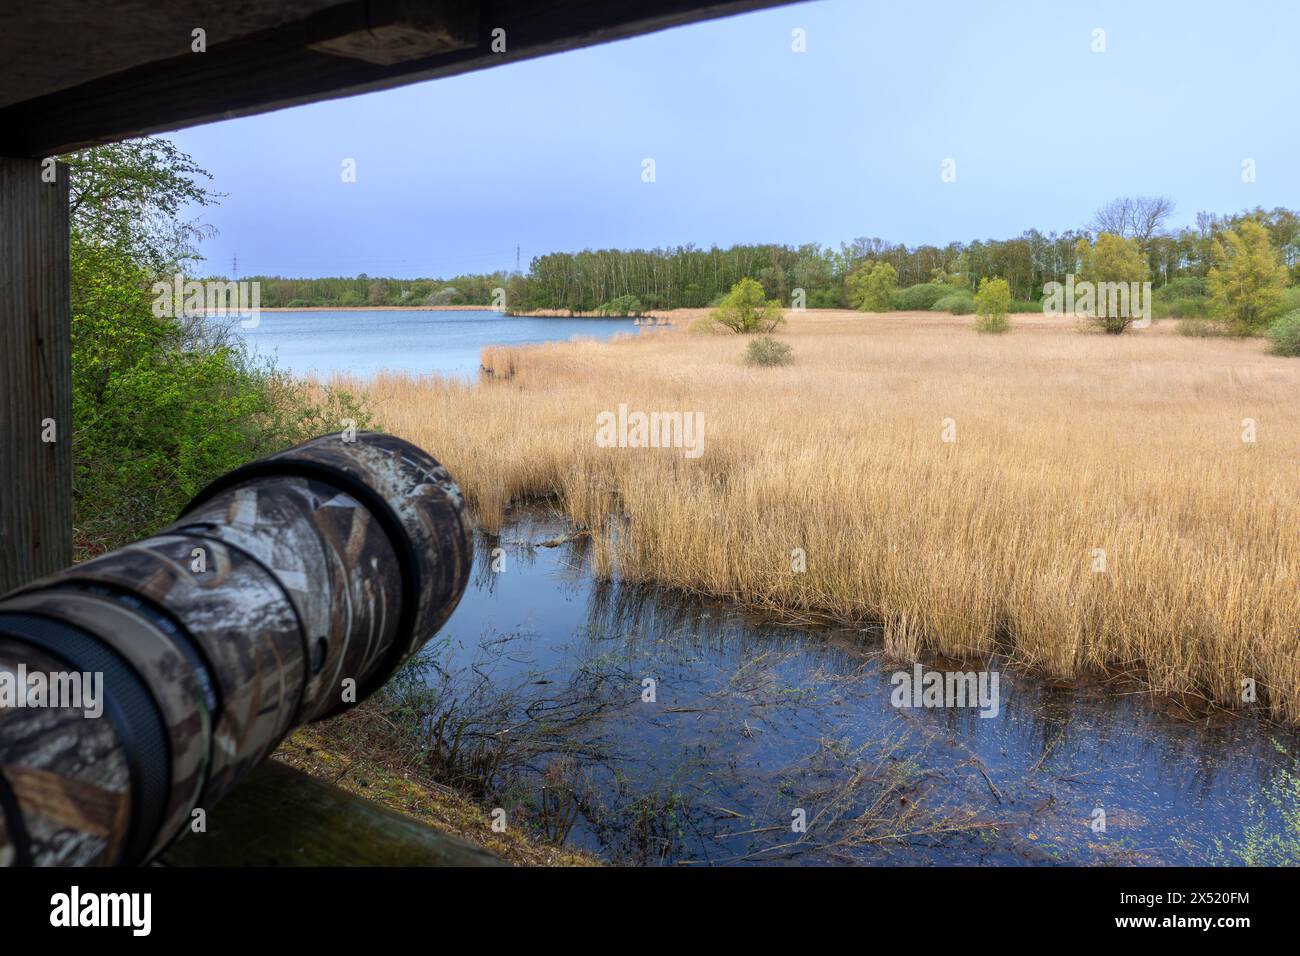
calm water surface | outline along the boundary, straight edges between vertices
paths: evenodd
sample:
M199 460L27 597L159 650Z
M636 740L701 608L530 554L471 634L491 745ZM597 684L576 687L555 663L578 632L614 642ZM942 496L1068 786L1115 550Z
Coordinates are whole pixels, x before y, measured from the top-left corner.
M1260 795L1288 762L1274 741L1296 753L1298 737L1247 717L1192 718L1131 684L1054 686L1000 664L1000 714L986 719L969 709L896 709L890 703L892 673L911 667L883 656L878 635L859 631L790 628L747 615L728 605L656 589L593 580L583 539L545 548L563 535L566 525L538 511L521 511L500 537L480 537L472 585L442 633L444 659L425 681L449 681L465 714L484 700L509 700L479 728L511 742L494 801L539 830L559 830L572 843L621 862L696 865L745 862L932 864L1199 864L1228 861L1215 844L1240 845L1251 826L1276 833L1283 825ZM984 663L925 662L941 670L979 670ZM791 831L792 816L801 810L808 823L806 836ZM643 701L647 678L655 682L655 701Z
M275 359L278 367L297 374L326 375L336 370L366 376L382 370L398 370L416 374L433 373L472 379L478 376L480 349L493 344L526 344L582 337L606 339L619 332L633 333L638 330L632 319L585 319L513 317L489 311L338 311L262 312L256 328L246 329L237 324L233 328L259 355Z

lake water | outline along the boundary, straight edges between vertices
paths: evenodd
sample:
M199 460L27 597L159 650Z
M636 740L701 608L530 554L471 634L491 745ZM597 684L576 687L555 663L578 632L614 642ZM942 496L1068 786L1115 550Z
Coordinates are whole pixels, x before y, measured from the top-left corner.
M618 862L689 865L737 863L1016 864L1197 864L1237 862L1228 853L1249 837L1285 833L1285 825L1264 796L1290 763L1274 742L1296 754L1300 736L1246 716L1190 717L1131 683L1052 685L1000 662L924 662L941 670L1000 670L999 713L987 719L971 708L901 709L891 705L892 676L912 666L883 656L878 635L861 631L785 627L722 603L658 589L592 580L584 538L557 544L567 526L542 512L521 509L499 538L480 536L472 584L441 634L440 660L423 678L453 700L470 736L504 747L485 805L505 807L512 819ZM799 812L808 823L805 834L791 831Z
M237 324L232 327L258 355L275 359L277 366L292 373L326 375L336 370L368 377L381 370L396 370L416 374L434 373L472 379L478 376L480 350L485 346L527 344L583 337L606 339L616 334L638 331L631 319L594 319L514 317L488 311L339 311L262 312L256 328L246 329Z

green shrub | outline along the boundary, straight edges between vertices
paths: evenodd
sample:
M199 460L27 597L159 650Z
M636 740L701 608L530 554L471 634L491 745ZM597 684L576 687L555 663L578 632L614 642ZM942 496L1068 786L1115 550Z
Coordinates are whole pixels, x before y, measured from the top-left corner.
M80 231L73 231L71 249L73 422L77 433L74 448L74 510L79 555L111 549L153 531L172 519L195 493L218 476L250 460L326 432L343 430L345 418L354 420L360 430L369 426L369 418L350 395L325 391L320 402L294 380L252 360L234 332L214 319L190 320L153 314L150 284L158 275L117 248L87 240Z
M1270 325L1267 333L1272 345L1272 352L1277 355L1293 357L1300 357L1300 308L1286 314L1279 318Z
M1210 314L1210 303L1207 280L1202 277L1182 277L1172 280L1154 291L1152 296L1153 318L1206 319ZM1191 334L1209 334L1199 332Z
M175 518L181 507L208 482L241 464L319 434L342 431L350 418L359 430L369 426L368 418L350 394L310 389L250 357L233 328L214 318L168 314L172 309L159 308L154 283L169 287L192 254L186 221L176 214L187 202L205 206L216 198L201 185L205 173L165 140L145 139L80 151L66 158L72 170L73 201L70 234L74 546L78 559L119 546L154 531Z
M933 309L938 301L960 291L950 285L938 283L924 283L897 290L890 295L890 304L893 309L904 311L921 311Z
M974 297L968 292L963 291L951 294L939 299L930 307L930 311L941 311L948 312L954 315L969 315L975 313L975 304Z
M844 306L841 290L837 288L815 289L807 295L806 307L816 309L838 309Z
M639 316L644 310L643 304L635 295L624 295L602 304L597 311L603 315L620 317Z
M1172 280L1154 291L1153 298L1157 300L1163 299L1169 301L1181 299L1208 298L1209 293L1206 279L1202 277L1180 277Z
M981 280L975 296L976 312L978 316L975 327L978 332L996 334L1006 332L1009 328L1007 312L1011 302L1011 294L1009 285L1004 279L998 278L990 279L986 277Z
M769 367L787 365L793 362L791 345L780 341L769 335L765 335L751 341L747 347L744 358L746 364Z
M1042 313L1043 309L1042 303L1038 301L1026 300L1013 300L1009 302L1008 312L1013 313Z
M1279 301L1280 314L1284 315L1300 309L1300 286L1294 286L1284 290Z
M1210 314L1210 300L1206 297L1188 297L1172 299L1161 299L1153 294L1153 318L1208 319Z

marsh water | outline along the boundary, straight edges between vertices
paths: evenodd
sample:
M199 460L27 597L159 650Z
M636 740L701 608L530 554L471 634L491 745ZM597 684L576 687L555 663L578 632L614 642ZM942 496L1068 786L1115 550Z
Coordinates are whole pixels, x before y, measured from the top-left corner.
M442 633L441 658L429 678L504 754L492 771L495 801L517 822L617 862L688 865L741 863L1026 864L1197 864L1236 861L1232 849L1281 827L1277 810L1260 796L1279 780L1297 738L1250 716L1195 716L1129 682L1056 686L998 662L924 661L927 669L999 671L999 713L986 718L970 707L900 708L891 704L892 676L912 665L886 659L873 632L781 626L723 603L663 590L593 580L583 538L566 539L566 525L554 516L532 509L520 511L499 537L480 537L471 587Z
M278 368L297 374L326 376L335 370L364 377L386 370L472 379L478 377L480 349L489 345L516 345L583 337L605 339L621 332L636 332L633 320L549 317L515 317L488 311L378 310L321 310L317 311L262 311L254 328L234 324L233 329L261 357L273 359Z

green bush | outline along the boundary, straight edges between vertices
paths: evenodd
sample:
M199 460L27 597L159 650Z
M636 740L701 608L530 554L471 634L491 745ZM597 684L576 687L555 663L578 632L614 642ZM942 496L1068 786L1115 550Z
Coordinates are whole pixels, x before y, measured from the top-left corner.
M622 317L637 316L641 315L644 310L642 302L635 295L624 295L616 298L599 306L597 310L601 315Z
M807 295L806 308L819 309L837 309L845 307L840 289L836 288L815 289Z
M318 402L299 384L271 367L254 363L233 332L215 320L159 317L153 313L150 281L157 275L116 248L87 241L75 231L72 244L72 347L74 447L74 509L79 553L83 556L116 547L150 532L172 519L196 492L220 475L248 461L322 433L343 430L347 418L366 429L371 421L351 395L325 391Z
M1208 319L1210 314L1210 300L1206 297L1188 297L1172 299L1161 299L1153 294L1153 318Z
M1154 291L1153 298L1157 300L1163 299L1170 301L1179 299L1208 298L1209 293L1206 279L1202 277L1180 277L1172 280Z
M941 311L948 312L954 315L969 315L975 313L975 303L974 298L969 292L961 291L946 296L938 300L930 307L930 311Z
M1011 294L1009 284L1004 279L998 278L990 279L986 277L981 280L975 296L977 319L975 327L978 332L998 334L1008 331L1007 313L1011 302Z
M1042 302L1029 300L1013 300L1009 302L1008 312L1013 313L1042 313L1043 309Z
M1182 277L1172 280L1154 291L1152 296L1153 318L1205 319L1210 317L1210 302L1207 282L1204 277Z
M890 295L890 308L902 311L921 311L933 309L938 301L961 291L950 285L938 283L924 283L897 290Z
M769 335L765 335L751 341L747 347L744 358L746 364L769 367L774 366L781 366L791 364L793 360L791 346Z
M1300 309L1300 286L1288 287L1283 292L1279 304L1280 314L1284 315Z
M204 173L165 140L146 139L85 150L68 156L74 197L70 231L74 520L76 556L81 559L136 539L175 519L181 507L208 482L243 463L318 434L343 430L350 419L358 429L369 427L368 418L351 395L309 388L251 359L232 328L213 318L172 314L152 288L157 281L168 287L193 254L186 225L177 212L188 201L204 206L216 198L199 184Z
M1272 352L1277 355L1293 357L1300 357L1300 308L1289 312L1276 320L1269 326L1267 334L1272 344Z

